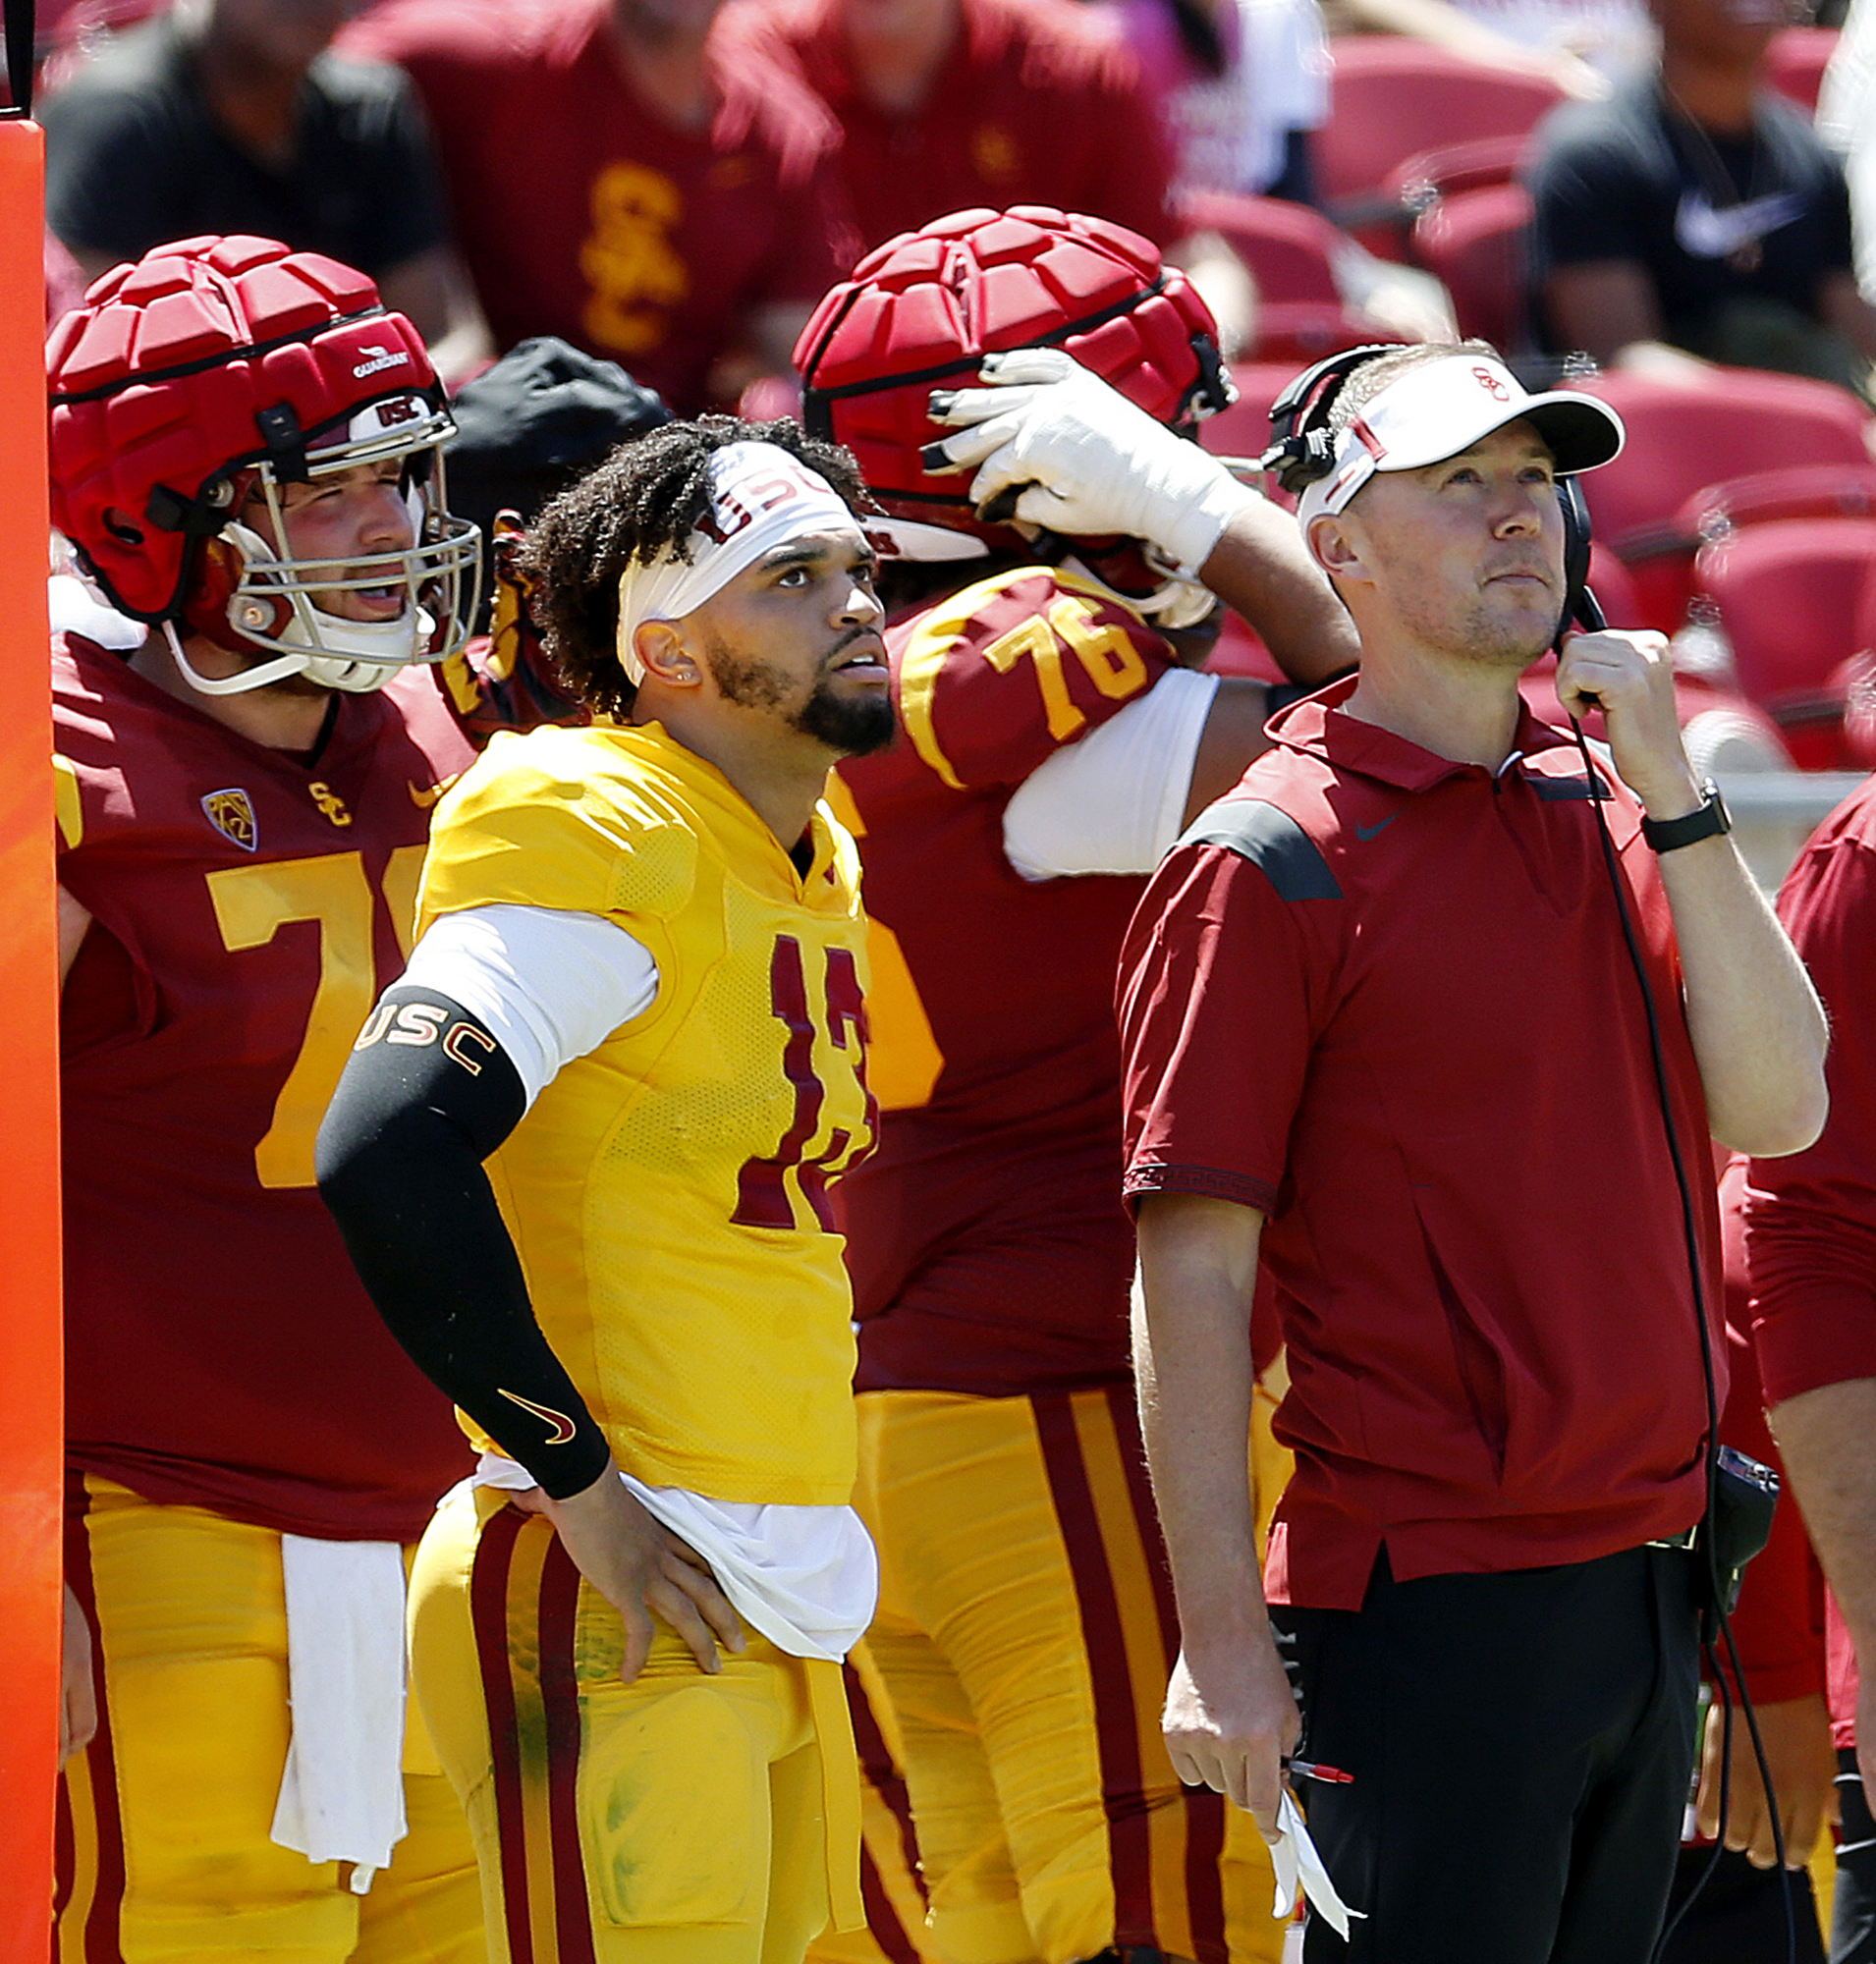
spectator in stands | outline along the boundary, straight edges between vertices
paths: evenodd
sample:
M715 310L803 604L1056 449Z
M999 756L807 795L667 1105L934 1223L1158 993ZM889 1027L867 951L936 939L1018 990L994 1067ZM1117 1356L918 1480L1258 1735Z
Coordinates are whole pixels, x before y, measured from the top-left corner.
M1105 217L1166 245L1177 231L1168 214L1170 164L1156 107L1111 25L1071 0L744 0L727 23L740 36L785 58L834 112L843 132L844 174L866 247L955 210L1037 202Z
M1274 195L1307 203L1315 200L1307 137L1328 116L1328 55L1317 0L1103 0L1138 58L1149 89L1160 105L1173 151L1176 189Z
M1852 0L1824 78L1817 107L1816 128L1821 138L1843 158L1849 191L1857 284L1864 299L1876 303L1876 0Z
M1605 365L1685 368L1689 357L1819 376L1865 395L1876 347L1876 312L1858 296L1852 274L1849 212L1844 173L1799 112L1764 86L1765 50L1784 19L1783 0L1651 0L1663 40L1659 67L1603 104L1562 110L1541 129L1530 180L1536 206L1532 258L1540 336L1553 351L1584 350Z
M1365 31L1403 35L1484 65L1546 77L1571 96L1595 99L1607 94L1612 82L1624 79L1652 58L1654 37L1641 0L1324 0L1324 11L1332 33Z
M122 32L44 104L49 225L88 279L173 240L211 234L254 234L353 264L375 279L388 306L406 314L422 334L444 378L465 373L486 355L485 342L449 232L428 133L406 79L384 65L341 58L327 46L350 10L345 0L200 0Z
M399 62L414 81L430 114L469 270L499 347L548 333L621 363L685 416L712 402L730 403L757 376L788 374L793 344L815 299L851 264L855 246L836 169L837 134L823 109L788 75L742 40L711 32L720 0L392 0L348 31L346 45Z

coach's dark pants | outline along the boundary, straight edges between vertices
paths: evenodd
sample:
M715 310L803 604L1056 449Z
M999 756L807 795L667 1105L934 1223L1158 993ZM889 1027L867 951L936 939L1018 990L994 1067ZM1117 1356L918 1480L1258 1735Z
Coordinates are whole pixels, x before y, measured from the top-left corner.
M1298 1756L1349 1772L1352 1785L1297 1781L1316 1845L1347 1903L1367 1913L1346 1945L1320 1918L1311 1916L1302 1956L1313 1964L1647 1964L1674 1874L1694 1754L1697 1673L1694 1557L1682 1551L1637 1549L1584 1563L1486 1575L1443 1575L1397 1583L1382 1555L1359 1612L1276 1607L1271 1613L1304 1712Z
M1831 1964L1876 1964L1876 1819L1872 1819L1860 1782L1854 1750L1840 1748L1837 1786L1842 1815L1837 1860Z

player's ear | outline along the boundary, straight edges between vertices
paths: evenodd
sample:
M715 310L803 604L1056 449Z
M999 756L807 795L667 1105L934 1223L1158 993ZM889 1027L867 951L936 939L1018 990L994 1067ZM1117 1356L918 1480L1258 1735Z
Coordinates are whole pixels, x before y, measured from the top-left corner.
M634 634L634 647L645 668L646 676L669 686L686 689L695 687L700 680L700 667L677 622L651 621L639 624Z
M1361 557L1361 544L1357 529L1348 521L1345 515L1324 515L1313 518L1305 536L1308 551L1322 571L1334 578L1363 577L1366 570Z

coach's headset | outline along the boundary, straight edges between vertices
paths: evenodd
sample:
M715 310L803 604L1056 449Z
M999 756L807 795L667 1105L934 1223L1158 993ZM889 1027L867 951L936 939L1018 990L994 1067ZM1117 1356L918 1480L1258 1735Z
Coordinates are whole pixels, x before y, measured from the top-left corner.
M1278 397L1270 411L1274 442L1257 462L1291 497L1299 496L1306 486L1333 473L1340 435L1329 423L1333 405L1350 377L1369 360L1401 352L1400 343L1364 344L1327 357L1296 377ZM1559 478L1556 487L1564 518L1566 597L1553 644L1573 625L1591 632L1607 626L1602 611L1587 584L1591 537L1589 515L1576 477Z
M1579 722L1572 717L1622 929L1643 1002L1661 1120L1679 1191L1707 1402L1707 1502L1696 1545L1703 1552L1701 1642L1723 1706L1722 1813L1713 1855L1697 1883L1661 1934L1656 1958L1710 1877L1724 1846L1731 1771L1733 1706L1713 1644L1724 1641L1764 1788L1772 1797L1773 1781L1729 1620L1745 1565L1768 1539L1779 1484L1776 1472L1719 1443L1717 1391L1691 1190L1674 1123L1654 996L1638 945L1602 806L1605 791ZM1399 344L1364 344L1320 360L1289 383L1270 409L1273 442L1258 462L1293 498L1333 471L1341 433L1331 427L1331 409L1351 376L1369 361L1399 351ZM1578 480L1572 474L1555 483L1564 522L1565 599L1552 643L1558 650L1572 627L1594 632L1606 627L1606 618L1588 583L1592 524ZM1788 1960L1796 1960L1794 1910L1776 1797L1769 1806L1784 1895Z

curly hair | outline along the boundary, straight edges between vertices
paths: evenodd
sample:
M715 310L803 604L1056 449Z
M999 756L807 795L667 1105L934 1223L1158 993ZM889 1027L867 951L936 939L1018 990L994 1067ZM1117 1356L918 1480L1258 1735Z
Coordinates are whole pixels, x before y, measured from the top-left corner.
M856 515L874 509L850 452L808 435L789 418L755 423L721 414L693 420L673 422L623 443L587 475L546 505L530 529L519 568L534 584L529 607L549 657L578 696L591 709L620 717L629 715L636 692L616 656L619 580L631 562L648 563L667 551L689 563L689 538L710 511L708 468L713 453L735 442L766 442L785 450L823 477Z

